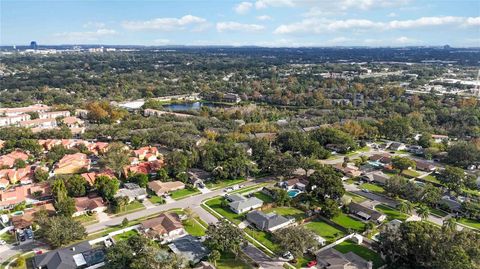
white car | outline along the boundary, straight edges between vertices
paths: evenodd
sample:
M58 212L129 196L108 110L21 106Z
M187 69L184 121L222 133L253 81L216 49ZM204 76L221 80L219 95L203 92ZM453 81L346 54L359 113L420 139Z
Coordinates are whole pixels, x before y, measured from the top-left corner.
M281 256L288 261L290 261L294 259L294 256L290 253L292 252L288 251L286 252Z

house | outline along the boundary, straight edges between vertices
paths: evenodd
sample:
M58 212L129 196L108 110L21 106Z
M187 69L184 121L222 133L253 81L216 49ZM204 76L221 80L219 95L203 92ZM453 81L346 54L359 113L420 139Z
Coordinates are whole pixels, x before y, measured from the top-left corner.
M421 171L428 172L434 172L436 170L436 166L429 162L420 160L416 160L416 169Z
M210 263L205 261L201 261L198 266L193 269L216 269L216 267Z
M164 182L157 180L148 183L148 188L153 191L156 195L161 196L165 194L169 193L173 191L180 190L185 188L185 184L179 181L168 182Z
M304 191L307 185L308 185L308 181L306 179L297 177L286 181L281 182L280 181L278 185L282 188L289 190L292 189L296 189Z
M12 224L16 230L28 228L32 226L34 219L36 213L43 210L46 211L49 216L54 215L56 211L52 203L45 203L47 204L40 205L33 208L27 209L25 209L22 215L16 215L12 216Z
M3 117L0 117L0 127L8 126L10 125L14 125L20 122L30 120L31 118L31 116L27 114L19 114L19 115Z
M186 234L186 232L183 226L182 222L179 217L176 213L167 212L161 214L157 217L143 221L140 225L139 230L144 234L150 238L158 240L162 242L169 242L177 238Z
M174 240L168 245L171 250L175 254L183 256L188 260L195 264L199 262L203 259L207 257L210 252L199 239L190 235L187 235Z
M406 146L404 143L397 142L393 142L389 145L388 149L396 151L406 150L407 147Z
M58 175L61 174L70 174L81 173L89 170L90 168L90 159L88 159L86 154L80 153L77 153L73 154L68 154L63 157L55 166L55 168L54 173Z
M255 197L252 197L248 198L243 196L239 194L234 194L230 195L227 195L226 198L230 203L228 205L231 210L237 214L240 214L248 211L254 209L261 207L263 205L263 201Z
M33 267L36 269L66 269L89 268L101 268L105 263L105 250L101 248L92 248L89 242L87 241L64 248L53 250L43 254L37 255L33 258Z
M95 182L97 177L102 176L106 176L111 178L115 178L115 175L113 171L107 169L102 172L92 172L82 173L81 176L87 181L90 186L94 186Z
M36 112L40 113L52 109L48 106L40 104L36 104L29 106L25 107L7 108L0 108L0 115L5 116L14 116L31 112Z
M370 261L366 261L366 260L350 251L350 252L344 254L338 251L333 248L329 248L322 251L317 252L316 255L317 264L317 268L322 268L327 269L325 268L336 269L372 269L374 264Z
M0 208L10 208L14 206L23 202L26 202L26 204L36 204L45 202L51 198L51 190L49 185L46 181L41 183L23 185L12 188L6 190L0 191Z
M212 176L211 173L201 169L192 168L188 170L188 175L189 179L188 181L192 186L197 187L207 181L211 180Z
M84 109L76 109L75 112L75 116L80 117L78 118L86 119L88 116L89 111Z
M431 137L434 141L436 143L442 143L443 141L447 141L449 140L449 136L448 135L444 135L432 134Z
M102 198L100 197L76 197L78 198L74 198L76 211L73 215L73 217L74 217L82 215L89 213L99 213L105 211L107 208L106 204L104 203Z
M149 175L153 175L154 174L160 169L164 166L164 164L163 160L153 160L155 161L140 162L132 165L128 165L123 168L123 171L124 175L129 175L137 173L141 173Z
M134 155L140 160L151 161L157 160L158 153L158 149L155 147L147 146L149 147L143 147L136 150L133 150Z
M22 127L27 127L31 128L35 127L45 129L49 129L57 127L57 124L56 119L48 118L42 118L44 119L39 118L37 119L36 119L24 121L19 122L18 125Z
M20 183L24 185L32 183L33 171L31 166L27 166L24 168L16 168L4 169L0 170L0 179L4 179L8 181L7 185L12 184Z
M62 119L62 122L67 126L71 128L74 127L78 127L83 126L84 122L84 121L74 116L70 116Z
M247 212L246 219L258 229L264 231L273 232L277 230L285 227L295 222L293 218L290 219L274 213L270 213L266 214L261 211L256 210L248 213Z
M379 223L385 220L387 216L375 210L369 208L357 203L353 202L351 202L348 207L349 207L349 212L366 221L370 221L371 220L376 222Z
M374 171L363 176L362 179L372 182L375 182L384 185L386 182L390 177L390 176L386 174L381 171Z
M391 164L392 155L386 153L384 154L375 154L370 157L369 156L369 160L374 162L379 163L383 165L387 165Z
M128 197L130 203L131 202L135 200L143 200L147 198L147 193L145 188L141 188L138 184L132 183L124 183L124 188L119 189L116 194L115 197Z
M37 115L39 115L39 119L55 119L61 117L68 117L70 116L70 112L68 111L52 111L50 112L42 112Z
M347 163L347 166L343 167L342 163L340 163L335 165L334 164L334 169L340 172L346 176L351 178L360 176L362 173L359 168L353 165L348 165Z
M24 161L27 161L29 157L29 155L24 152L20 150L16 150L14 151L9 153L5 155L0 156L0 167L2 166L12 168L15 162L15 160L20 159Z

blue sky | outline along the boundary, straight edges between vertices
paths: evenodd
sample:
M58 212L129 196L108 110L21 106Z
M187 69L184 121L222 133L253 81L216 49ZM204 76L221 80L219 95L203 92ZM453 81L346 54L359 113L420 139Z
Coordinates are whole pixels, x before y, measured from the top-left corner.
M276 47L281 46L398 46L425 45L480 46L480 1L476 0L278 0L216 0L212 1L198 0L183 1L139 0L135 1L105 0L52 0L48 1L36 0L0 0L0 45L23 45L35 40L40 44L181 45L252 45Z

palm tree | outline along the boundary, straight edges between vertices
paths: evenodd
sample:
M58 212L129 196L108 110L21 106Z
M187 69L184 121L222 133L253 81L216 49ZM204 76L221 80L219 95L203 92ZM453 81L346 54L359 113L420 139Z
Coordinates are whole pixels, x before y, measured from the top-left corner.
M430 214L430 210L427 206L423 205L420 205L417 209L416 211L419 216L422 220L426 220L429 216Z
M410 202L409 201L405 201L400 204L399 209L402 213L406 214L411 215L414 209L414 205Z
M209 260L214 263L215 266L217 266L217 260L219 260L221 256L221 254L218 250L214 250L210 253L209 258Z
M457 225L456 220L454 217L450 217L450 218L444 220L443 223L443 228L449 230L454 230L452 231L456 230Z

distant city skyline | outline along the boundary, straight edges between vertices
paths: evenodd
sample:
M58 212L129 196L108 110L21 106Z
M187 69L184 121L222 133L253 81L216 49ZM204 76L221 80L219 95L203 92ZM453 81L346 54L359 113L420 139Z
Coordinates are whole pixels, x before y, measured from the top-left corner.
M38 45L87 44L120 45L208 45L289 47L312 46L438 46L447 44L457 47L480 47L480 1L473 0L447 1L403 0L339 0L335 1L295 0L181 1L156 1L152 0L134 1L53 0L49 1L15 0L0 0L0 45L19 45L28 46L31 41L36 41Z

